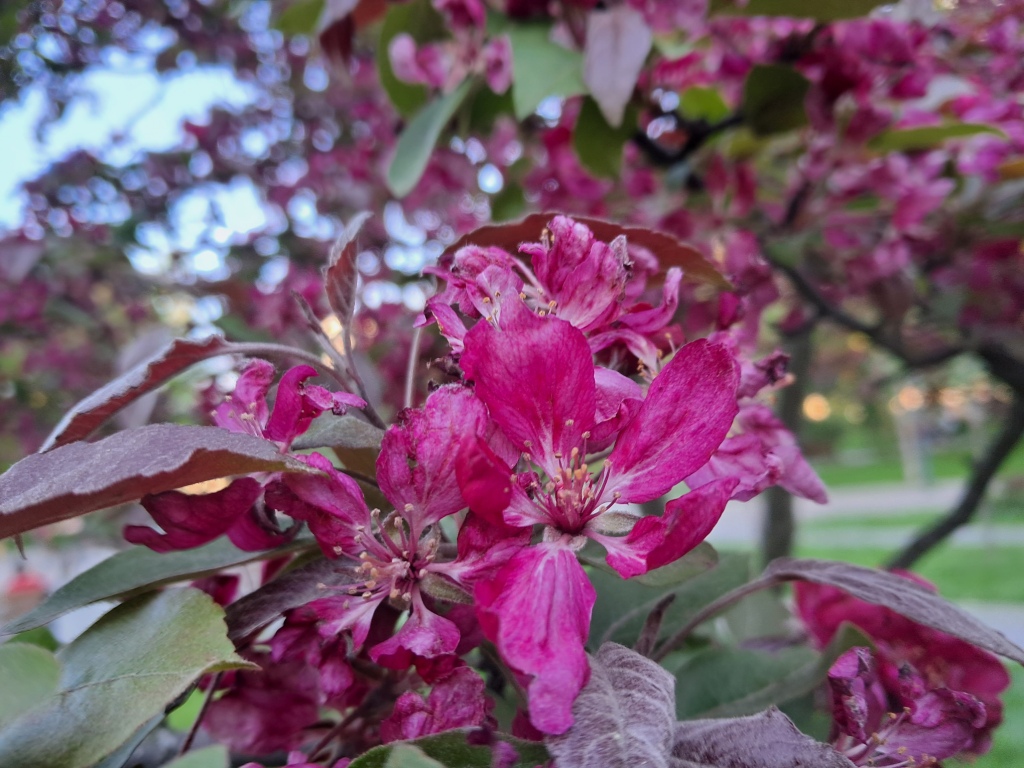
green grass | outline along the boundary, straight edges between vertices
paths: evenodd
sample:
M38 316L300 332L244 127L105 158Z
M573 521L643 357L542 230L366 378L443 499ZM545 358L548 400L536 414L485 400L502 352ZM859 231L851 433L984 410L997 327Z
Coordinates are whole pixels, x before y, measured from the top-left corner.
M847 515L821 518L800 523L800 531L816 531L838 529L867 528L873 529L900 528L910 527L917 528L930 524L942 513L940 511L931 512L879 515L875 514L855 515Z
M865 464L848 464L830 460L812 460L813 465L827 486L863 485L904 482L904 478L900 456L890 444L884 448L879 448L873 460ZM968 474L972 460L969 452L964 450L948 450L935 453L931 459L931 472L936 479L952 479L964 477ZM999 475L1024 475L1024 442L1011 453Z
M998 602L1024 602L1024 548L1016 547L987 548L943 547L925 556L913 570L935 584L942 595L952 600L972 600ZM891 550L876 548L845 549L797 546L797 556L836 560L874 567L882 563L892 554Z

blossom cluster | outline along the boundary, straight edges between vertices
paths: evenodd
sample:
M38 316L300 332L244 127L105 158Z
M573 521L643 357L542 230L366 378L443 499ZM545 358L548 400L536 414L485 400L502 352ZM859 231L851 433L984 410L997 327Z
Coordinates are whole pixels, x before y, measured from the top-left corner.
M535 242L522 242L516 255L496 246L466 245L429 270L445 283L416 322L422 327L436 326L449 351L436 365L450 376L382 432L373 477L320 453L293 449L317 418L369 407L363 398L310 383L316 369L298 365L281 376L272 407L267 403L276 374L271 364L255 359L241 373L232 395L212 411L217 426L270 441L308 470L238 477L220 491L198 496L171 490L142 500L161 530L129 525L125 538L161 552L196 547L224 535L242 550L258 551L287 544L305 527L324 557L304 565L279 557L263 566L265 584L288 568L317 580L275 623L263 619L238 641L240 651L263 671L239 670L206 682L220 689L204 714L204 728L239 752L259 755L291 749L290 765L322 764L345 766L349 757L378 745L471 726L488 734L498 726L489 689L515 688L522 696L512 733L531 740L565 734L574 726L574 703L592 675L587 653L596 594L587 567L607 567L626 580L674 563L706 539L731 499L747 500L774 483L811 499L824 500L824 488L762 396L784 379L784 355L749 360L742 318L759 310L758 292L733 285L709 334L703 338L677 322L687 271L676 267L659 276L655 255L621 235L603 243L583 222L556 215ZM991 654L830 587L799 585L796 604L816 643L824 648L844 621L852 621L876 643L876 650L855 649L842 656L829 673L836 727L833 746L857 765L909 766L985 751L1002 712L998 696L1008 683L1006 672ZM219 576L196 583L224 605L238 598L238 578ZM324 736L319 714L325 707L345 714ZM645 514L642 505L665 497L660 514Z
M169 491L143 500L162 532L131 525L125 536L160 551L197 546L224 534L242 549L261 549L287 542L304 523L333 569L316 598L289 611L271 637L253 635L245 653L273 672L235 672L219 681L225 692L210 705L205 727L239 750L254 753L303 747L321 706L361 711L358 733L376 732L382 741L411 738L455 727L493 724L483 679L467 665L466 655L486 641L526 700L516 729L523 735L564 733L573 723L572 704L590 675L585 653L595 592L580 556L592 559L603 550L606 565L627 579L674 562L706 538L731 498L747 498L779 481L819 498L821 481L801 479L809 470L783 427L772 419L756 395L782 378L783 358L751 363L726 326L708 338L688 338L675 322L684 272L676 267L659 277L655 256L621 236L603 243L583 224L561 216L551 219L539 242L525 242L516 255L495 247L465 246L431 270L446 283L418 322L437 325L450 348L441 368L454 374L417 408L406 408L383 434L373 486L321 454L292 452L291 445L321 414L366 406L361 398L308 383L314 369L302 365L282 375L272 409L266 401L275 375L270 364L254 360L242 373L231 397L213 411L217 425L269 439L315 471L238 478L217 493L198 496ZM668 495L662 515L643 515L637 505ZM286 714L259 705L271 689L287 703ZM370 747L349 733L347 745ZM217 599L233 600L233 583ZM293 522L283 529L279 514Z

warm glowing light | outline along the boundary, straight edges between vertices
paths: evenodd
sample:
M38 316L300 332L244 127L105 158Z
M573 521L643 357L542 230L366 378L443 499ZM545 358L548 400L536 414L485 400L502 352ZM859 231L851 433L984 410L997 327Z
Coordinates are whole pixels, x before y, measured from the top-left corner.
M939 391L938 399L941 405L950 410L955 411L962 409L966 402L966 396L961 390L953 388L945 388Z
M846 343L847 348L851 351L860 353L866 352L869 348L870 343L866 335L859 333L852 333L847 336Z
M228 486L231 482L226 478L218 478L192 484L176 489L181 492L190 495L201 495L213 493L222 490Z
M339 318L335 315L331 314L322 319L320 323L322 329L329 339L333 340L341 335L343 328Z
M828 419L832 411L831 406L828 401L823 395L816 393L812 393L805 397L803 404L803 413L810 420L818 422Z
M909 385L902 388L897 395L896 399L899 405L903 410L910 411L916 411L923 407L925 403L924 393L919 388Z

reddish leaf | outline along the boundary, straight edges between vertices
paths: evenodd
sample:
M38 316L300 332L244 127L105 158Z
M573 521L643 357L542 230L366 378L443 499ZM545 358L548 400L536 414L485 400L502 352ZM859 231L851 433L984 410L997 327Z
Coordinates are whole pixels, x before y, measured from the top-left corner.
M583 79L609 125L616 128L622 124L625 109L631 98L639 75L652 44L653 36L642 14L627 4L621 4L606 10L593 10L587 17L586 41L584 50Z
M356 570L356 563L335 561L319 558L283 574L228 606L225 612L229 638L237 644L254 631L277 619L286 611L306 604L318 598L335 594L333 588L364 581L366 575Z
M219 428L162 424L121 432L94 443L79 442L57 448L44 454L34 454L18 462L0 477L0 539L47 524L140 498L147 493L157 493L199 482L232 475L285 470L311 472L309 467L280 453L273 443L247 434L233 433Z
M361 212L353 217L332 247L327 266L323 270L325 288L330 305L347 333L348 326L354 314L358 276L356 261L357 252L356 239L364 223L370 216L370 212Z
M172 342L154 357L138 365L94 392L71 408L46 439L40 449L40 453L83 439L115 413L127 405L153 390L178 373L198 362L230 351L230 344L220 337L211 337L201 341L178 339Z
M853 768L854 764L844 756L825 744L820 743L800 732L790 720L774 707L754 716L739 718L684 721L677 723L671 768L809 768Z
M668 768L676 727L676 713L673 676L656 663L633 651L614 643L604 643L595 656L590 657L590 679L573 704L574 724L565 734L545 737L545 744L560 768L588 768L592 766L648 766L652 768Z
M733 288L728 280L696 249L665 233L639 227L627 227L600 219L573 215L573 219L588 226L599 240L609 242L619 235L625 235L628 242L645 247L657 256L662 267L678 266L683 269L685 281L693 283L706 283L718 288L727 290ZM501 224L485 225L463 236L446 250L452 253L469 244L502 248L511 253L516 253L521 243L539 240L548 222L561 212L543 212L529 215L520 221Z
M862 600L887 607L914 621L956 637L977 646L1024 664L1024 651L1001 634L938 595L910 580L892 573L838 562L807 559L780 558L770 563L764 572L762 579L782 581L799 580L834 586Z

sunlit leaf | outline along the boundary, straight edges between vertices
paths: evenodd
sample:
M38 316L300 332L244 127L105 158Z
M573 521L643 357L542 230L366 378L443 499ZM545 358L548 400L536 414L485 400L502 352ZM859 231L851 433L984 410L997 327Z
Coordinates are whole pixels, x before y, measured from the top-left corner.
M38 768L44 766L87 768L115 751L205 672L250 666L236 655L227 637L222 611L207 594L195 589L179 589L139 597L111 611L56 656L62 670L55 694L29 708L0 731L0 764L7 768Z
M466 80L450 93L438 97L417 113L401 134L387 173L387 185L396 197L403 197L413 190L421 178L443 129L451 119L467 97L472 87L472 81Z
M510 27L507 31L513 54L513 77L512 94L515 117L519 120L523 120L533 113L544 99L552 96L567 97L587 93L587 87L583 79L583 56L580 52L568 49L551 40L551 27L545 24L523 23Z

